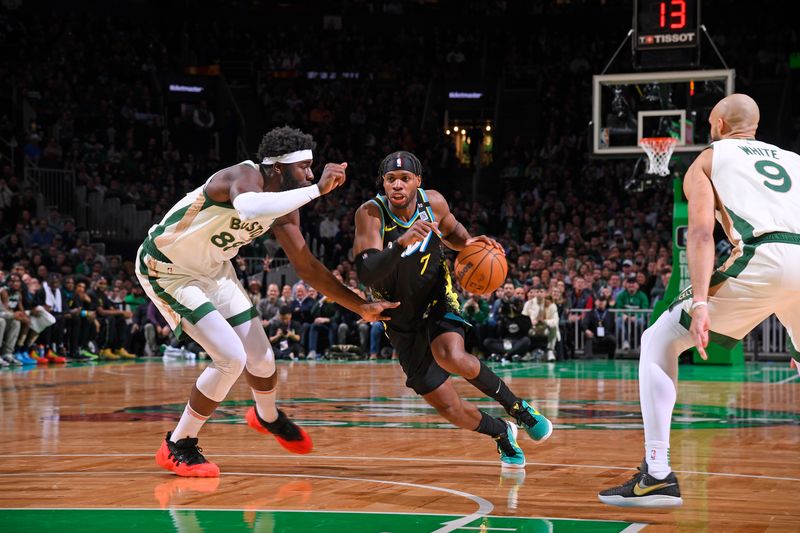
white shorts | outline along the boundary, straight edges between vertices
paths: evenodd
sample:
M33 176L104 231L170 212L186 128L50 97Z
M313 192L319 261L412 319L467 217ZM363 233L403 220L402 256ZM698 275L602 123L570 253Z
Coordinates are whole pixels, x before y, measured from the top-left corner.
M141 247L137 253L136 274L146 294L152 300L179 338L182 332L181 323L182 319L194 324L211 312L217 310L233 328L259 315L237 277L230 261L223 262L217 271L202 275L181 270L179 265L160 261L150 256Z
M800 237L797 244L781 241L767 241L744 246L744 253L713 275L709 292L708 307L711 329L708 340L726 347L731 347L770 315L775 314L787 330L794 346L789 349L793 351L800 345L800 270L795 266L800 264ZM680 322L687 330L691 323L691 290L687 289L669 309L681 309Z

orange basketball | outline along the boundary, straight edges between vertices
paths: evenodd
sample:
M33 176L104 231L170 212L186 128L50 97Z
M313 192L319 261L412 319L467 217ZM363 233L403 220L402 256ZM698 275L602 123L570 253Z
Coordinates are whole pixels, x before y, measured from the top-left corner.
M489 245L479 241L467 246L461 250L455 261L454 270L455 278L463 289L469 292L479 294L489 294L498 289L505 281L508 269L506 259L503 253Z

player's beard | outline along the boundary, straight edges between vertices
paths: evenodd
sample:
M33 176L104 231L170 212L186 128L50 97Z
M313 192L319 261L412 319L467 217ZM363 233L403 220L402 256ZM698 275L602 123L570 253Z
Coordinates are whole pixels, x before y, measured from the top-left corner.
M281 179L281 190L286 191L290 190L304 186L303 184L297 182L291 172L288 168L284 166L280 169Z

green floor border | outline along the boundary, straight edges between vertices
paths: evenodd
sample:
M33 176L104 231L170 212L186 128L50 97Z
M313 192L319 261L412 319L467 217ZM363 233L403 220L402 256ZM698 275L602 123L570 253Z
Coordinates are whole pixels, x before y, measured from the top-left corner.
M509 364L493 363L489 365L502 377L531 378L590 379L621 380L637 380L639 360L578 360L572 361L558 362L554 364L540 363L515 363ZM679 380L685 382L737 382L778 383L797 374L786 362L753 362L738 366L717 366L684 364L679 366Z
M166 510L148 509L2 509L0 513L0 523L5 533L79 531L83 533L118 531L154 532L187 531L199 533L269 531L273 533L322 531L356 533L419 533L441 529L449 522L463 516L457 515L398 513L368 513L336 511L302 510L293 511L281 510L259 511L219 509L215 510L170 509ZM600 533L619 533L633 524L628 522L558 518L510 517L489 515L465 524L470 530L491 531L495 528L527 533L573 533L589 531Z

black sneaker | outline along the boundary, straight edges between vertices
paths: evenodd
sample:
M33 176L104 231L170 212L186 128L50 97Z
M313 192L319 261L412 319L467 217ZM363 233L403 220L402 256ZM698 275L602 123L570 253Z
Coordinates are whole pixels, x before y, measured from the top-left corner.
M248 426L257 431L264 434L270 434L274 436L281 446L294 453L303 454L309 453L313 447L312 441L306 432L292 421L282 410L278 409L278 418L273 422L266 422L259 416L256 407L250 407L246 413L245 418Z
M171 432L168 432L156 455L156 464L183 477L217 477L221 474L217 465L207 460L201 453L202 449L198 447L198 438L186 438L174 443L170 440Z
M673 471L665 479L659 480L649 475L646 461L643 461L636 474L627 483L599 492L598 497L601 502L606 504L624 507L646 507L655 508L678 507L683 504L677 479Z
M78 351L73 351L75 352L70 352L70 355L68 356L69 360L74 361L80 362L91 361L92 359Z

